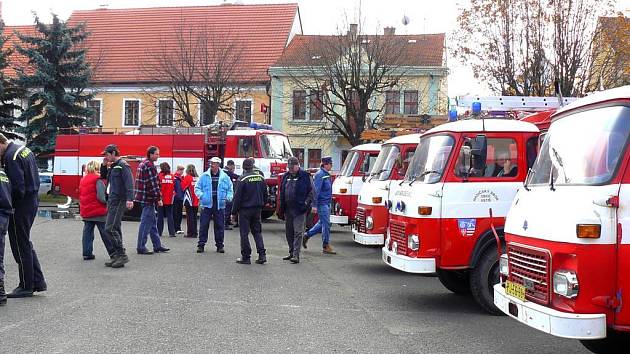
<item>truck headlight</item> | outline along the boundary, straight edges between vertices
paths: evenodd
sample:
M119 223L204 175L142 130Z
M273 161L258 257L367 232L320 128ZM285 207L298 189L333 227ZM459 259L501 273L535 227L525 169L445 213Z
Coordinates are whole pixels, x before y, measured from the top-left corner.
M369 215L366 219L366 228L370 230L372 229L374 225L373 224L373 218L370 216Z
M414 251L417 251L419 248L419 236L414 234L408 236L408 248Z
M509 268L508 266L509 262L507 254L502 254L499 261L499 266L500 274L506 277L509 275Z
M554 273L553 279L553 283L554 293L569 298L573 298L577 297L579 290L579 286L577 276L575 272L563 270L559 270Z

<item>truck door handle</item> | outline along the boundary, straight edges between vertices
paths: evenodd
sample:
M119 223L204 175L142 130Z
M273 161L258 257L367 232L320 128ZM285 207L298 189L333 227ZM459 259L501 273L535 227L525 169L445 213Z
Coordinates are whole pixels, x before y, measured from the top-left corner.
M608 196L601 198L597 198L593 200L593 204L604 207L617 208L619 207L619 197L617 196Z

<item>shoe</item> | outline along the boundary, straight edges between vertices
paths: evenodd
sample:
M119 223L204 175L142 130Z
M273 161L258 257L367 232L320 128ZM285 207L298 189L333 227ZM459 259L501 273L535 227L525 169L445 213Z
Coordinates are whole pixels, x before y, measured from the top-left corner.
M237 258L236 263L241 264L251 264L251 260L249 259L247 259Z
M331 255L337 254L330 245L325 245L323 249L323 253L326 254L333 254Z
M94 260L95 258L95 256L93 255L89 255L87 256L83 256L83 260Z
M47 284L44 282L43 284L35 285L34 284L33 291L34 292L42 292L47 291Z
M7 298L20 298L31 297L33 296L33 292L32 290L28 290L18 286L18 287L14 289L11 293L7 294Z
M112 265L116 258L116 256L112 255L114 256L110 256L110 260L104 263L105 267L112 267Z
M124 255L117 256L111 266L113 268L122 268L129 260L127 255L123 254Z
M137 250L137 253L143 255L152 255L153 253L154 252L144 249L146 250Z
M218 253L225 253L224 248L222 247L218 247L216 251Z
M304 236L302 242L302 244L303 248L307 249L307 243L309 239L309 237L308 236Z
M299 257L291 257L290 260L291 263L296 264L300 262Z
M288 256L281 258L284 260L289 260L294 257L290 254Z
M5 292L4 286L4 282L2 281L0 281L0 306L2 306L6 304L7 300L7 296Z
M163 253L167 252L171 249L164 247L157 247L159 248L155 248L154 251L156 253L161 253L159 252Z
M259 256L259 258L254 262L257 264L263 264L267 262L266 256Z
M169 237L173 237L173 238L177 236L174 234L173 235L169 235Z
M195 252L199 253L203 253L204 251L204 247L205 246L201 245L197 247L197 251Z
M184 231L180 230L176 231L176 234L180 234L183 235L184 233Z

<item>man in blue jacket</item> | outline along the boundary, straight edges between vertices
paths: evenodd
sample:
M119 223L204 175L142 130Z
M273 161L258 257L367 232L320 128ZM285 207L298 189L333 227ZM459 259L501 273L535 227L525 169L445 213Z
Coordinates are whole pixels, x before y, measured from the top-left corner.
M307 233L302 242L303 247L307 248L308 239L318 233L322 232L323 250L323 254L337 254L330 245L330 205L332 198L332 181L329 172L332 168L332 159L329 155L321 159L321 169L315 174L314 181L314 195L313 200L315 204L312 210L317 212L319 220Z
M288 159L288 172L284 174L280 187L279 203L279 217L285 219L285 230L289 251L288 256L282 259L289 260L294 264L299 263L300 251L305 227L306 215L310 210L313 198L313 189L310 174L300 168L299 161L295 156Z
M233 196L233 188L231 179L220 167L221 159L217 157L213 157L210 161L212 166L201 175L195 186L195 193L199 200L201 210L200 221L199 239L197 253L203 253L205 245L208 239L208 235L210 220L213 221L216 250L219 253L224 253L224 240L225 212L226 202L232 200Z

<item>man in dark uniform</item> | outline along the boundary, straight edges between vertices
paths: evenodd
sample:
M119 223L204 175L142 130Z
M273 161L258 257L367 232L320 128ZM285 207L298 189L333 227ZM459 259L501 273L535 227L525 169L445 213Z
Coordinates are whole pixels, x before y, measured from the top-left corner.
M0 133L0 152L4 169L11 183L11 197L15 212L9 220L9 240L13 255L19 267L19 285L6 297L13 298L32 297L34 292L47 291L47 286L36 253L30 240L30 230L37 213L38 205L39 175L34 154L25 146L9 142L5 136Z
M265 182L264 177L254 171L254 160L249 158L243 161L244 174L238 179L237 188L233 199L232 216L233 220L238 214L239 222L241 253L242 257L237 259L236 263L243 264L251 264L251 249L248 237L250 230L255 240L258 255L257 264L264 264L266 261L266 252L264 245L262 234L261 219L261 212L267 198L267 188Z
M236 190L236 184L238 180L239 176L235 172L235 164L233 160L228 160L224 169L224 172L228 175L232 182L233 186L233 190ZM232 205L232 201L226 201L225 226L225 230L232 230L231 213Z
M4 263L5 235L8 229L9 220L13 213L13 210L11 200L11 185L7 176L3 170L0 170L0 306L6 305L7 299L4 286L4 274L5 276Z

